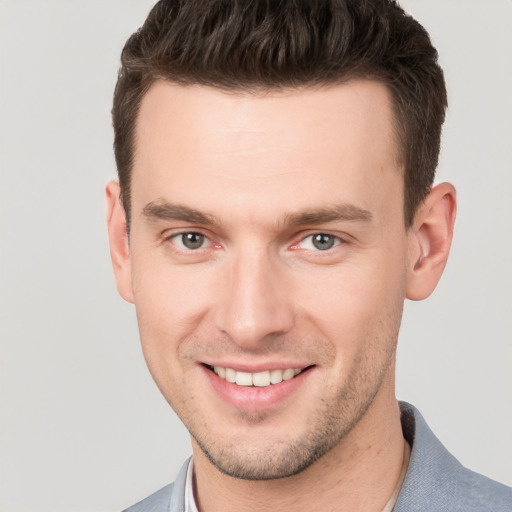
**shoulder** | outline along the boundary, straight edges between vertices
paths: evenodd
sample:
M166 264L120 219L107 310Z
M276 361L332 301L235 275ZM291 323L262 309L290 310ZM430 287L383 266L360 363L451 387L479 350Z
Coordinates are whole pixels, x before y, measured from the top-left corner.
M124 512L183 512L185 508L185 499L186 477L190 459L187 459L183 465L174 483L166 486L139 502L123 511Z
M394 512L435 512L449 511L454 512L512 512L512 488L508 487L467 469L451 455L432 432L419 412L411 404L401 403L403 431L412 448L408 470Z
M456 484L456 494L461 501L464 496L467 504L464 509L467 512L491 511L496 512L512 512L512 488L509 487L462 467L460 479Z
M169 484L141 501L123 511L124 512L168 512L169 510L172 494L173 494L174 484Z

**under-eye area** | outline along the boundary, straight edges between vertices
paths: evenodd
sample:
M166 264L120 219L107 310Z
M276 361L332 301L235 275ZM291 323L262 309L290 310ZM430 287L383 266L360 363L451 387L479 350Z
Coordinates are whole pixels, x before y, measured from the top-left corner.
M222 379L239 386L245 386L266 387L272 385L278 384L284 381L292 379L296 376L305 372L315 365L302 368L291 368L268 370L253 373L249 372L238 371L232 368L223 367L204 364L205 367L216 374Z

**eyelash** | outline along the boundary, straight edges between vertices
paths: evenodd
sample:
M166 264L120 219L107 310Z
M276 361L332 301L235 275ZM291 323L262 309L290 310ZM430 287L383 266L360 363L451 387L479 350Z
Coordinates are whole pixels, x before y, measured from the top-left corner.
M327 232L316 232L303 237L302 237L298 243L292 245L291 249L302 249L298 246L305 243L309 238L310 242L310 245L313 246L306 249L315 252L324 252L326 253L345 242L341 237L332 234ZM319 247L315 247L315 237L328 237L333 243L331 246L324 249L320 249Z
M210 246L217 246L217 244L214 244L210 238L206 235L197 231L183 231L181 232L175 233L165 238L165 240L170 242L178 246L181 251L186 252L197 252L200 250ZM203 242L200 247L194 248L186 247L183 242L183 238L188 235L194 235L202 238ZM208 242L205 247L204 242ZM180 243L175 241L180 240Z
M209 247L221 248L220 244L215 243L206 235L198 231L182 231L168 236L165 240L170 242L177 246L179 250L187 253L198 252ZM338 236L327 232L321 232L319 231L300 238L299 242L293 243L290 247L291 249L296 250L304 249L313 252L326 253L347 241ZM190 236L194 235L202 238L202 244L196 248L186 247L183 240L186 235ZM326 237L332 240L332 245L324 249L321 249L315 245L314 237ZM310 247L307 248L299 247L308 240L310 240Z

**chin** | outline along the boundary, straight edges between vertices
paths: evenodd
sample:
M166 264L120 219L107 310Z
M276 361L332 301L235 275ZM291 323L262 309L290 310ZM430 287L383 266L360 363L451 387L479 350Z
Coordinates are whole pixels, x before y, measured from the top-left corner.
M193 427L189 429L195 441L206 457L220 472L234 478L246 480L271 480L294 476L306 470L319 459L333 450L354 428L370 406L377 392L377 390L366 397L364 401L342 401L342 407L337 399L336 407L330 400L322 402L322 412L317 411L309 417L299 431L291 432L289 428L281 427L284 432L277 438L278 425L263 427L265 415L261 413L248 413L243 416L246 421L245 432L249 428L257 432L258 438L249 435L245 437L243 432L232 429L232 435L227 440L225 432L218 434L211 430L197 435ZM272 429L268 435L267 427Z

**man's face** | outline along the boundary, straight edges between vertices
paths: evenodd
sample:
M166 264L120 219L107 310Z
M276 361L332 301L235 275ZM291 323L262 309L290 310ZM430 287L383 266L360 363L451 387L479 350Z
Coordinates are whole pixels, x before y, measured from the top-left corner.
M188 428L196 442L219 469L230 475L250 479L276 478L300 472L360 427L362 417L377 403L393 399L394 354L406 285L407 234L403 223L403 177L397 161L389 93L383 85L368 81L354 81L329 88L295 90L254 95L225 93L209 88L156 82L143 99L138 120L132 182L132 213L130 242L131 286L138 317L144 355L157 385Z

